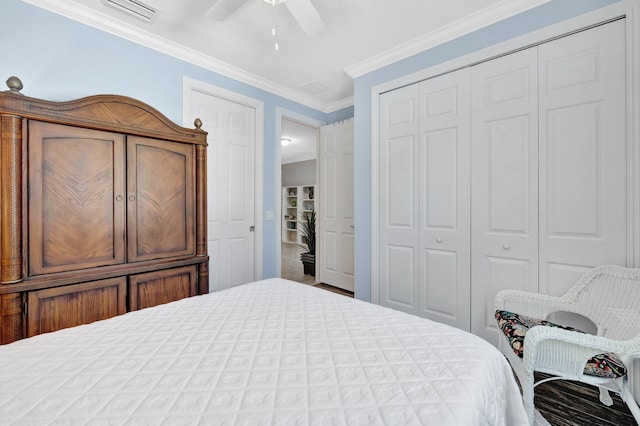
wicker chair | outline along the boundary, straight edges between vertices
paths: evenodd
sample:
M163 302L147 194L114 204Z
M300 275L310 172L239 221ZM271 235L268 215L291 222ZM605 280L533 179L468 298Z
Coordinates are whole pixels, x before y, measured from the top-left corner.
M502 290L496 297L496 315L500 328L508 338L499 340L499 348L508 358L521 383L524 403L531 425L534 418L534 386L547 381L559 379L579 381L600 387L600 401L609 407L613 402L607 391L618 392L629 408L636 421L640 425L640 409L629 390L629 372L634 360L640 358L640 269L629 269L618 266L604 265L595 268L588 272L563 296L557 297L514 290ZM597 328L597 335L587 334L573 328L544 321L554 312L570 312L589 318ZM550 374L554 376L534 383L534 371ZM520 328L516 330L512 327L516 322ZM612 364L606 364L611 358L615 359ZM588 361L592 368L587 372Z

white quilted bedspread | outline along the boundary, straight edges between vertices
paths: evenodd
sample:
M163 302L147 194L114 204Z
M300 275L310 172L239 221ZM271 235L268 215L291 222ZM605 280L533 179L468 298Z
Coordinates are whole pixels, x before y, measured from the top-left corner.
M476 336L437 323L300 284L271 279L143 310L107 320L30 338L0 347L0 424L137 425L312 424L343 425L378 424L479 425L527 425L519 391L506 360L494 347Z

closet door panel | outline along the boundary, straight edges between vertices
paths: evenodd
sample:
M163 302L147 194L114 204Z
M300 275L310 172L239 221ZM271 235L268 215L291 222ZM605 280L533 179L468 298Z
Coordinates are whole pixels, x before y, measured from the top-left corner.
M625 28L624 19L547 43L539 47L540 108L540 280L542 293L562 294L573 284L579 273L597 265L610 263L623 265L627 264L627 188L625 67Z
M537 133L537 49L532 48L472 67L471 74L472 118L471 168L472 196L472 269L471 328L472 332L492 342L498 342L494 315L494 302L497 292L506 288L517 288L537 292L538 212Z
M419 137L418 106L419 98L418 85L413 85L384 94L380 98L380 161L379 166L380 176L379 229L380 233L379 262L380 291L379 300L382 305L407 312L417 314L419 309L418 268L419 239L418 184L418 145Z
M421 294L420 315L427 318L454 326L468 331L470 326L470 132L469 69L463 69L420 83L420 201L420 243L421 257L419 286Z

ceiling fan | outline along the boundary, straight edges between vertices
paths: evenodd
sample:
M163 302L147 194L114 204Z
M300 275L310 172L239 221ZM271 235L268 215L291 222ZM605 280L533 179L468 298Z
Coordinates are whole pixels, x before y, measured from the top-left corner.
M272 4L276 4L284 3L308 37L312 37L322 32L326 27L325 23L310 0L274 0L263 0L267 3ZM254 0L213 0L212 6L205 12L205 16L211 19L219 21L223 21L230 16L244 4L249 1L256 1Z

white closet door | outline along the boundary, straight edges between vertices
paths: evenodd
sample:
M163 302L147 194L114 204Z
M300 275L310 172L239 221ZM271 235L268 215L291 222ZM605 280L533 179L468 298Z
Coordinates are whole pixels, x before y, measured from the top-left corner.
M320 172L319 198L320 234L319 249L323 252L320 257L319 280L324 283L350 291L354 291L354 133L353 119L321 127L319 166Z
M627 261L627 190L625 67L625 28L624 19L543 44L539 48L540 106L540 292L556 295L563 294L584 272L594 266L607 263L625 265Z
M380 95L379 180L379 300L381 305L415 314L419 314L419 200L418 196L419 168L419 84L409 86Z
M497 343L497 330L494 315L494 300L498 291L509 288L538 292L538 139L537 68L536 47L473 66L471 71L472 91L472 215L472 280L471 331L489 341Z
M420 84L420 155L419 159L420 179L419 191L420 197L420 265L419 270L420 312L421 316L469 331L470 327L470 104L469 96L470 72L468 68L428 80Z

